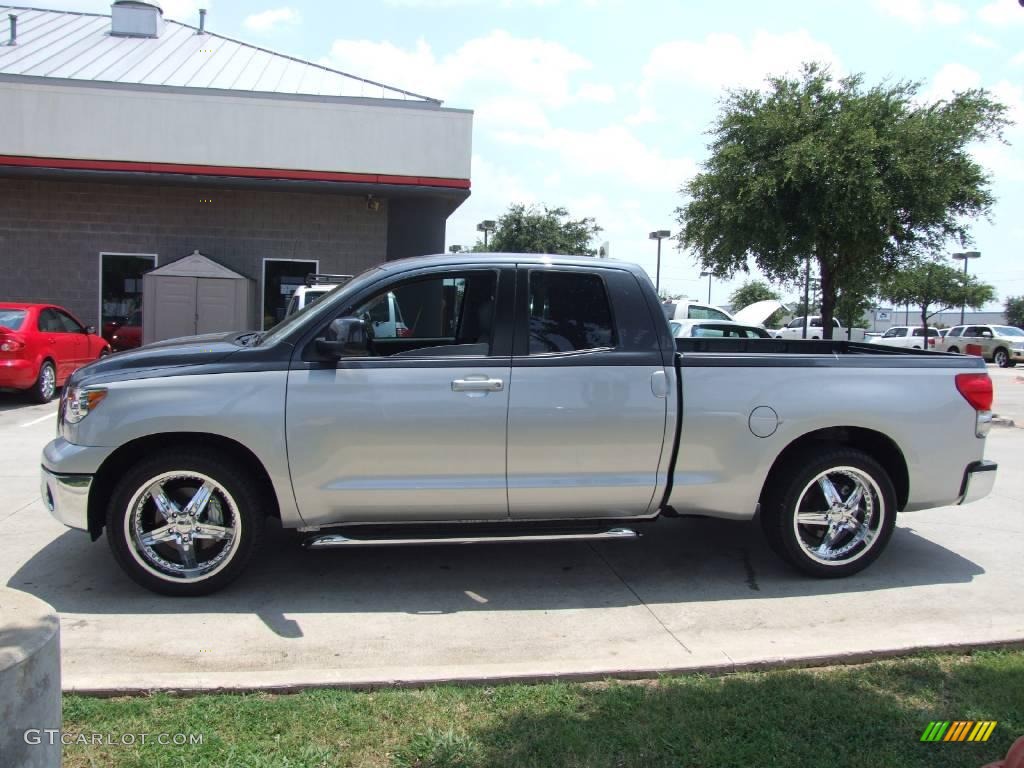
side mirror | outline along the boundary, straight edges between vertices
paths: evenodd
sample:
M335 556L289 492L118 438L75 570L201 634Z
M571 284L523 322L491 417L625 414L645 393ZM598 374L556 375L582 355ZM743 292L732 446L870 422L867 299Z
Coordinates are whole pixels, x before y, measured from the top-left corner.
M347 317L334 320L328 327L324 338L316 339L316 347L318 352L326 357L337 359L346 356L363 356L369 354L369 334L365 323L361 318Z
M95 335L97 330L95 326L90 325L86 327L85 332L86 333L90 335Z

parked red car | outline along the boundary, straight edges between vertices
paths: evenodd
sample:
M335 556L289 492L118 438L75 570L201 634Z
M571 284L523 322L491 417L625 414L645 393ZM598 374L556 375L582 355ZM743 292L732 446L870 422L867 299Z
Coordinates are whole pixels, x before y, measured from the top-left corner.
M102 335L110 344L113 351L122 351L139 347L142 343L142 311L138 309L120 320L103 323Z
M111 352L109 344L96 334L93 327L87 328L65 309L54 305L0 302L0 389L28 390L36 402L48 402L72 373L80 367Z

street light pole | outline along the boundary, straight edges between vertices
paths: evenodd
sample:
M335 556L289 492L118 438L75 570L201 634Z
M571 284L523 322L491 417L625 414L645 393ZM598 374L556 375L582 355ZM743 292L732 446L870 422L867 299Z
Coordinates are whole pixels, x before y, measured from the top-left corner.
M700 277L708 277L708 304L711 305L711 291L712 279L713 273L709 271L703 271L700 273Z
M670 231L666 230L657 230L649 233L649 239L656 240L657 244L656 280L656 292L660 295L660 259L661 243L662 239L670 237Z
M967 291L967 286L966 282L968 274L968 263L970 259L980 258L981 253L977 251L953 253L953 258L957 260L962 260L964 264L964 276L965 280L964 289L964 300L961 305L960 324L964 325L964 320Z

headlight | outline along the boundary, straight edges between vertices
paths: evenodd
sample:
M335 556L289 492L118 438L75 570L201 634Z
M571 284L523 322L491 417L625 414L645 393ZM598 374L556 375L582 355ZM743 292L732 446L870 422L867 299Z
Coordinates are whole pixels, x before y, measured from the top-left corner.
M74 387L68 393L64 413L64 419L67 423L74 424L78 423L100 404L107 394L107 388L82 388Z

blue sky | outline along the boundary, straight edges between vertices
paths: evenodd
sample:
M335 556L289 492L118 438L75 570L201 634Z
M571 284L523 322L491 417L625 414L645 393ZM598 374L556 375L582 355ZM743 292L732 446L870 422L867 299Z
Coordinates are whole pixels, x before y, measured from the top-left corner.
M993 144L974 150L992 174L997 203L991 221L974 224L975 245L982 255L970 268L995 286L1000 296L1024 294L1024 265L1018 255L1024 239L1024 12L1016 0L856 0L695 2L651 0L411 0L233 2L229 0L163 0L165 16L195 24L197 7L209 7L208 29L444 100L447 106L474 109L473 195L449 220L448 243L473 244L476 221L499 216L512 201L566 205L574 216L595 216L615 257L642 263L653 276L655 244L646 237L652 229L678 229L674 211L681 201L678 190L706 157L706 132L725 86L759 86L767 74L792 72L805 60L825 61L839 73L864 72L870 82L887 78L922 80L924 97L934 100L966 87L985 86L1007 105L1018 124L1006 134L1012 146ZM662 284L668 291L706 298L708 289L690 255L663 247ZM106 11L107 2L37 0L42 5ZM714 283L712 301L723 304L734 284Z

